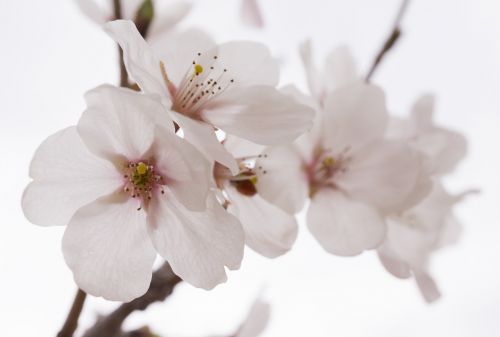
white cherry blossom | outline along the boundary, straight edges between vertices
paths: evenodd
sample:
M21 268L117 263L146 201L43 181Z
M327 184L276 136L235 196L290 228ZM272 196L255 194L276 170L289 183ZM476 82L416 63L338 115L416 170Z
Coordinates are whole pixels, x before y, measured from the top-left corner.
M191 8L191 3L185 1L153 0L154 12L153 19L148 30L148 39L154 40L160 38L172 30L189 12ZM107 22L115 19L113 8L113 0L75 0L80 9L90 20L99 25L103 25ZM122 18L130 20L135 20L138 10L145 0L127 0L121 2L121 10Z
M272 58L267 47L259 43L246 41L235 41L217 45L203 35L188 31L173 38L161 48L161 55L156 53L143 39L132 22L121 20L107 23L106 28L113 39L119 43L124 53L124 62L130 75L144 92L158 94L162 97L165 108L183 131L185 138L206 154L208 158L217 161L230 169L233 174L238 174L238 166L235 159L219 142L214 131L214 127L226 132L259 144L270 145L285 144L291 142L310 127L314 112L311 108L280 92L275 88L278 82L279 70L277 62Z
M384 136L388 119L384 94L377 86L355 81L334 91L326 96L323 110L319 113L314 127L311 132L301 137L294 145L285 147L269 147L257 161L257 165L263 168L258 173L256 188L263 197L292 214L301 210L308 195L311 201L307 214L308 228L325 250L338 255L356 255L367 249L373 249L382 243L386 232L385 215L405 210L414 205L427 194L431 184L423 165L422 156L403 141L387 140Z
M25 215L33 223L44 226L67 225L62 244L65 260L73 272L76 283L86 292L112 300L129 301L145 293L149 286L154 261L158 253L169 262L174 272L186 281L198 287L209 289L226 280L225 267L234 269L239 267L243 252L244 236L240 223L234 216L227 213L209 191L211 165L193 146L173 133L173 123L163 111L159 98L138 93L131 90L104 85L86 93L87 107L77 125L60 131L45 140L35 154L30 169L31 182L24 192L22 204Z

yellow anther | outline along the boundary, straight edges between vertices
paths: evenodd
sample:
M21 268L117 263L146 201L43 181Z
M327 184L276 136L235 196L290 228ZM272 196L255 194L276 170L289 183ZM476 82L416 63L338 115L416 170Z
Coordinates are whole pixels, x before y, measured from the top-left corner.
M196 75L198 75L203 72L203 67L199 64L195 64L194 69Z
M253 176L250 180L251 183L255 185L256 185L258 179L257 176Z
M327 167L333 166L335 162L334 158L332 157L326 157L323 161L323 165Z
M145 163L141 162L137 165L136 170L137 174L141 175L145 175L148 171L148 167Z

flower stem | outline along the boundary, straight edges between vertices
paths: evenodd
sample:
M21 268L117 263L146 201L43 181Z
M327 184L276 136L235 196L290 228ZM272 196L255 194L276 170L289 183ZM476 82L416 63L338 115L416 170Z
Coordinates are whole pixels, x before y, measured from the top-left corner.
M119 70L120 68L120 86L123 87L129 87L128 75L123 59L123 52L120 46L118 44ZM122 19L121 1L119 0L113 0L113 15L115 20Z
M57 335L57 337L72 337L78 325L78 320L83 308L85 301L86 297L86 293L79 289L78 289L69 313L63 326Z
M375 58L373 63L368 73L365 78L365 82L370 82L372 76L384 57L388 51L392 49L392 48L398 40L402 33L400 26L405 13L409 4L410 0L403 0L397 14L393 28L390 34L383 45L381 49Z

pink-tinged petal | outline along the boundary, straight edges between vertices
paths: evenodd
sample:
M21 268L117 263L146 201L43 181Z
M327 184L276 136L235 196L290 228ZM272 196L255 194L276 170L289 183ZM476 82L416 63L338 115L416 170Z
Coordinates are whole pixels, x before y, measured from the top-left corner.
M159 254L168 261L174 272L184 280L197 287L211 289L226 280L225 266L231 269L239 268L243 255L244 243L244 232L237 218L227 212L212 195L207 200L207 209L203 212L191 212L176 200L174 195L167 189L164 194L157 199L153 199L148 214L148 224L150 236Z
M111 13L107 13L106 9L100 6L93 0L76 0L76 3L80 9L82 13L86 15L90 20L99 25L103 24L109 20L111 16Z
M330 189L325 189L318 192L311 201L307 214L307 224L310 231L315 238L326 251L336 255L347 256L353 256L361 253L365 250L373 249L379 246L385 237L386 227L384 220L374 208L360 202L349 199L341 193Z
M169 94L161 72L160 64L160 60L140 34L132 21L124 20L118 20L110 22L105 25L106 32L119 44L123 51L123 57L124 63L131 78L138 84L141 89L147 93L154 93L165 96Z
M412 276L410 268L406 263L393 257L388 254L386 254L379 249L378 254L379 259L386 270L393 275L398 278L405 279L409 278Z
M128 302L144 294L149 287L156 253L147 232L145 211L137 211L137 200L130 199L125 195L115 195L111 197L100 199L86 206L78 211L71 220L64 234L62 245L65 261L73 272L75 281L82 290L94 296L101 296L109 300Z
M357 73L357 68L349 48L346 46L341 46L334 49L327 57L325 63L325 75L326 87L328 91L332 91L343 86L348 85L357 80L359 77Z
M169 78L175 85L179 85L185 76L187 71L193 71L193 66L192 62L201 63L204 68L205 74L208 72L210 67L205 63L213 62L213 55L207 51L213 50L215 46L215 42L208 34L201 30L197 29L189 29L183 32L168 34L163 34L151 40L151 47L156 54L161 59L164 64L166 72ZM197 56L199 52L202 56Z
M259 144L268 145L276 145L287 144L312 127L312 121L314 117L314 110L307 106L299 103L290 97L269 86L253 86L246 88L237 88L229 90L215 102L203 112L203 118L207 121L226 132Z
M211 174L211 165L199 151L195 147L173 133L164 131L162 128L156 128L156 138L153 150L158 171L166 178L166 183L168 187L179 201L188 209L194 211L202 211L206 209L206 202Z
M303 164L301 158L293 145L286 147L269 147L263 151L256 163L256 168L257 180L256 187L259 194L270 203L279 207L290 214L294 214L300 211L303 207L309 192L306 174L303 170Z
M241 3L240 16L243 23L250 26L258 28L262 28L264 24L262 14L257 0L242 0Z
M184 1L177 1L174 3L168 4L162 7L158 4L155 10L155 16L152 22L148 32L148 41L152 41L160 38L174 28L181 20L185 18L192 8L192 4L188 2Z
M111 158L123 156L130 160L138 160L148 151L154 140L155 119L150 118L150 114L156 114L168 124L167 114L159 101L150 96L139 93L129 89L115 87L107 85L103 85L86 93L85 97L87 104L87 108L84 112L78 124L78 132L89 149L97 155L106 158Z
M69 127L50 136L38 148L31 163L30 176L35 180L30 183L24 192L22 200L22 208L27 219L34 224L46 226L57 225L67 225L70 219L78 209L102 196L109 194L120 188L123 183L121 175L111 163L91 154L80 138L75 127Z
M434 302L440 298L441 294L434 280L428 273L424 272L415 272L415 279L422 295L427 302L430 303Z
M258 298L253 304L249 312L245 321L240 327L236 333L235 337L256 337L262 334L262 333L266 328L269 322L270 315L271 309L269 303L264 301Z
M227 210L241 221L245 234L245 241L248 246L258 253L269 258L274 258L284 254L290 250L297 237L298 227L295 217L285 212L263 199L257 194L253 196L248 196L241 194L233 187L228 184L225 189L230 203Z
M383 137L388 120L388 113L386 109L384 92L377 86L365 83L361 81L357 81L333 92L328 95L325 101L324 114L324 147L331 150L334 154L349 149L354 152L361 147Z
M314 62L312 50L311 41L307 40L300 44L299 50L302 61L305 71L309 91L314 98L318 100L322 100L324 94L325 88L324 79L320 74Z
M409 147L405 142L395 141L385 141L379 140L362 148L350 159L346 172L341 172L335 181L336 185L354 199L359 200L373 206L384 212L395 212L402 211L414 205L430 191L431 184L428 175L422 174L423 169L420 155Z
M224 147L217 138L215 131L211 125L190 118L176 112L172 112L173 117L184 132L184 138L196 147L200 151L211 161L216 161L230 169L233 175L238 174L239 168L235 159Z

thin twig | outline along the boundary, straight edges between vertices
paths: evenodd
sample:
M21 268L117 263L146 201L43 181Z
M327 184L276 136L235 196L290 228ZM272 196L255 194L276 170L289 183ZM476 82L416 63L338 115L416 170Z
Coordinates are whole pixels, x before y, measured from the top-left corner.
M72 337L77 328L78 324L78 320L83 308L85 301L86 297L86 293L79 289L76 294L71 308L69 312L65 322L63 326L57 335L57 337Z
M393 28L390 34L379 52L375 58L373 63L368 73L365 78L365 82L370 82L372 76L384 57L388 51L392 49L392 48L398 40L402 33L400 25L408 7L410 0L403 0L396 17Z
M118 337L122 335L121 327L126 318L135 311L141 311L146 309L150 304L163 301L172 293L174 288L181 280L178 276L174 274L168 263L165 263L161 268L154 273L149 290L142 296L128 303L123 303L115 310L108 315L98 319L95 325L86 332L82 337Z

